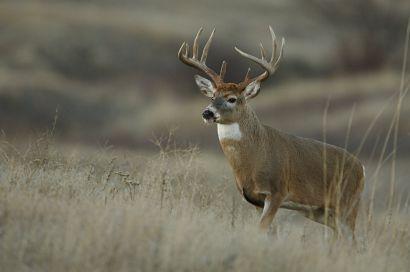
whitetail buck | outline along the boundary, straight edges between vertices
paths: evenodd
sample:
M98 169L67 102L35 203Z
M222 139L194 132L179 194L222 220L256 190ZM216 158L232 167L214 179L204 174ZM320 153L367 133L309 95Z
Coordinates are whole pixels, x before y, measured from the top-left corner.
M205 122L210 123L216 122L220 144L234 172L237 187L245 199L254 205L263 209L259 226L264 230L268 229L278 209L283 208L299 211L308 218L332 228L336 236L348 234L353 236L360 198L364 183L364 169L358 159L344 149L318 141L290 135L262 124L247 102L260 92L260 84L276 71L282 56L284 39L277 55L277 47L275 35L271 27L269 27L272 40L272 56L268 61L264 47L260 44L261 58L257 58L234 47L239 54L262 67L264 72L252 79L249 75L249 69L243 81L239 83L225 83L226 62L223 60L219 75L205 64L215 29L205 44L201 57L198 53L199 49L198 40L203 28L197 32L192 49L192 57L189 56L189 46L184 41L178 53L179 60L205 73L212 81L197 75L195 77L196 83L203 94L212 99L212 103L206 107L202 115Z

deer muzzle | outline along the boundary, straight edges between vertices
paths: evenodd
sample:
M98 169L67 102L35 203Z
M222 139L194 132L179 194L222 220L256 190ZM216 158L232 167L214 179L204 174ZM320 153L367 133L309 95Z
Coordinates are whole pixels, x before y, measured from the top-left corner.
M203 111L202 115L204 122L209 124L210 123L216 122L218 120L219 116L218 112L216 110L213 106L209 106Z

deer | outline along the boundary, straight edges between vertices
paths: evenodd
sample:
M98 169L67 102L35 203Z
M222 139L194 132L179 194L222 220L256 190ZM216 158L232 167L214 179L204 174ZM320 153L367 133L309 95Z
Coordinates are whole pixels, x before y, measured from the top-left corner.
M269 26L272 54L268 59L267 52L260 42L260 59L235 47L233 48L241 56L262 68L263 72L254 77L250 77L250 67L247 71L244 80L239 83L224 82L227 65L226 61L222 61L219 74L205 64L215 32L213 29L199 56L199 41L203 28L199 29L194 39L191 56L188 43L183 42L178 52L179 60L205 74L209 79L198 75L194 77L200 91L212 101L202 112L203 121L209 124L216 123L219 142L223 152L233 170L237 188L245 200L262 211L259 226L263 232L268 232L274 218L279 208L297 211L307 218L332 229L335 237L348 236L354 239L356 220L358 213L361 194L364 186L364 168L358 158L343 148L316 140L292 135L277 129L262 124L248 102L259 94L262 83L275 73L282 58L285 41L283 37L279 51L273 29Z

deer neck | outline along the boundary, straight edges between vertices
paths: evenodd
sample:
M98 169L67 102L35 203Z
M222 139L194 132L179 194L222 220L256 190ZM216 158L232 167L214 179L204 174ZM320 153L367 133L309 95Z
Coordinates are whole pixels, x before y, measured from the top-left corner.
M240 168L242 164L249 164L263 146L262 144L264 135L264 130L263 126L260 122L255 113L250 107L246 106L246 107L241 117L238 122L227 124L217 124L219 140L224 153L233 168Z

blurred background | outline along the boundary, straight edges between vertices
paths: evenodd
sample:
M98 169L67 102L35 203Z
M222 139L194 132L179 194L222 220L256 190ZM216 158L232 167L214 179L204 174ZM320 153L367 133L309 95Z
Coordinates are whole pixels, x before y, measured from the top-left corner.
M275 0L246 1L242 0L175 1L153 0L20 0L1 0L0 5L0 130L5 137L23 142L52 127L56 116L55 137L59 143L91 146L112 145L120 148L149 151L155 146L149 141L175 128L175 139L180 144L192 143L209 152L218 151L219 147L215 127L203 125L200 112L210 102L199 93L192 76L197 72L177 61L177 52L183 40L191 43L198 28L204 26L203 43L214 26L216 33L208 60L208 65L217 70L222 60L228 61L227 80L236 82L242 79L250 64L254 73L260 71L232 50L235 45L248 52L257 54L259 40L268 45L269 40L268 25L272 25L277 35L286 38L285 55L280 68L273 78L264 84L261 94L250 103L265 124L297 135L322 139L325 130L327 142L348 148L351 152L358 148L370 124L380 114L366 139L360 156L371 158L383 144L391 124L401 83L401 74L407 22L410 11L410 2L406 0L379 1L375 0ZM410 157L410 99L403 100L398 139L398 157ZM348 127L352 115L350 134ZM391 140L386 148L391 149Z

